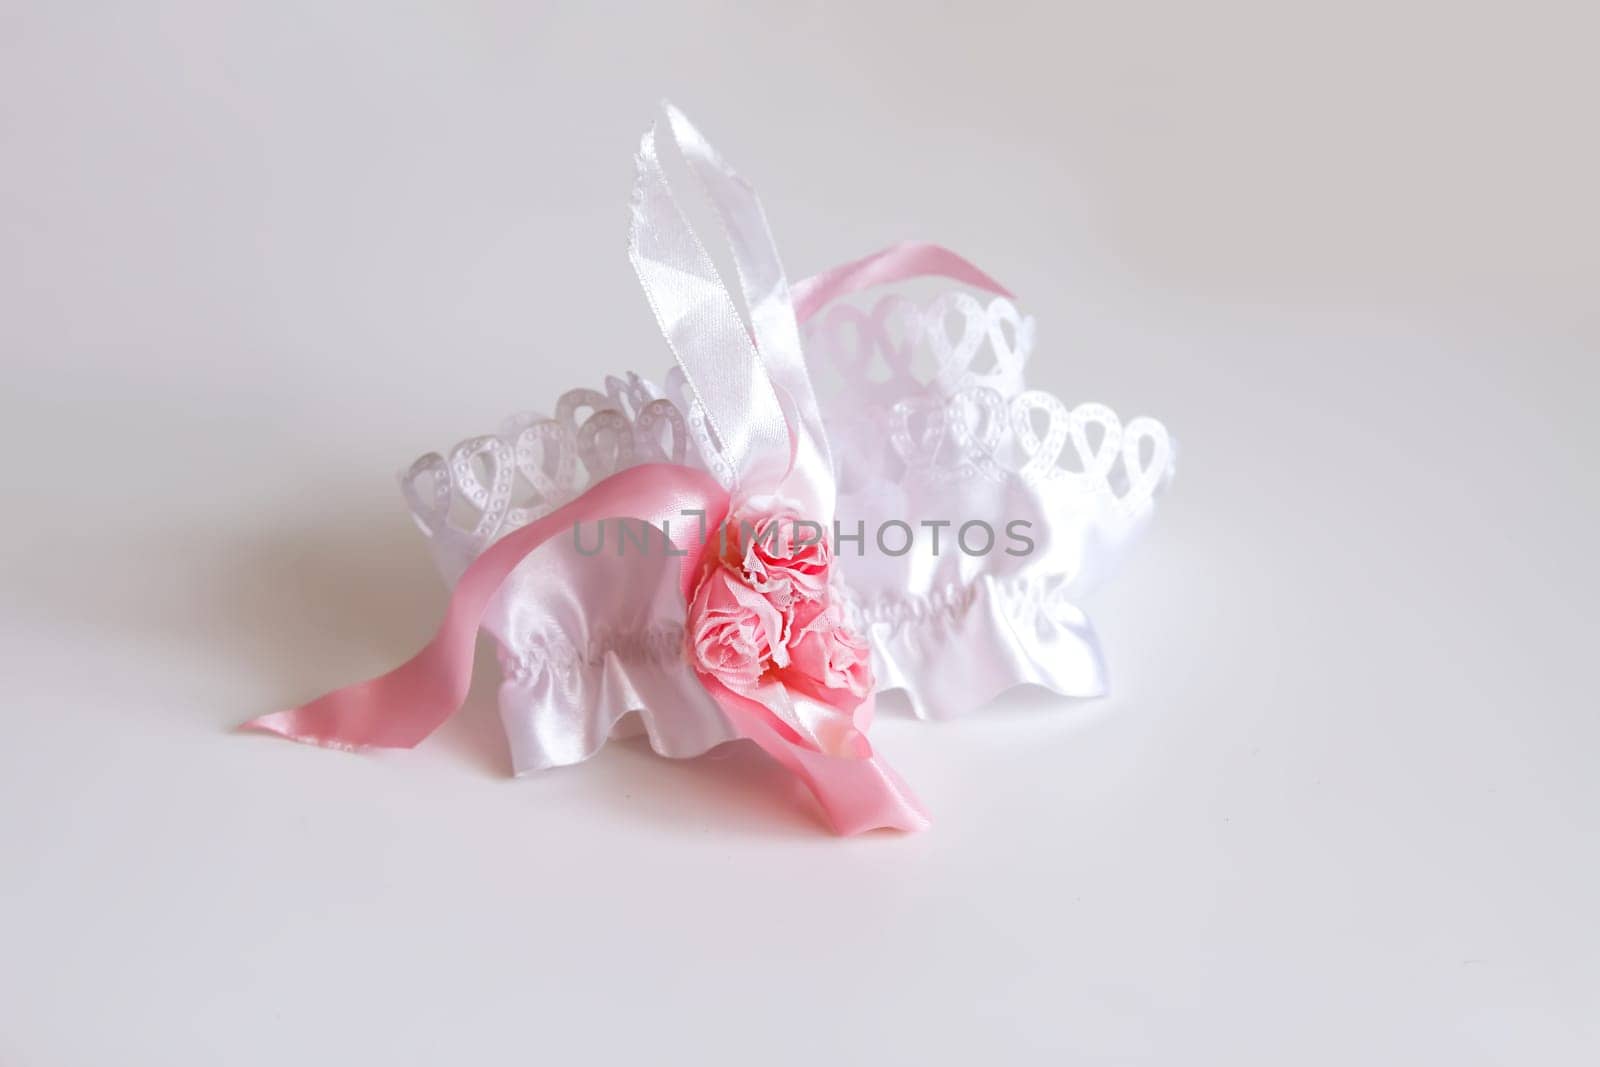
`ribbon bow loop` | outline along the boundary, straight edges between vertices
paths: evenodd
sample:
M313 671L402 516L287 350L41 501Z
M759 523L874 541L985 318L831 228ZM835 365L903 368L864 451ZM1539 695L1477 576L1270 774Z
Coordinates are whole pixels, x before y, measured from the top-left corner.
M647 300L676 359L690 397L715 433L715 440L701 440L718 454L707 461L729 472L740 495L779 493L826 523L833 518L835 490L832 463L787 281L763 208L752 187L732 169L680 111L666 103L666 125L655 124L640 140L633 197L629 253ZM750 323L747 330L736 301L722 281L698 231L681 208L656 148L661 136L669 137L708 203L731 253Z

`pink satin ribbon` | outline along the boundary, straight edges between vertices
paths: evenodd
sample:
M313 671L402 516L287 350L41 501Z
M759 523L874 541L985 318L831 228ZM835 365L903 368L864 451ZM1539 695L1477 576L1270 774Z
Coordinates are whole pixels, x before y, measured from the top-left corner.
M684 518L684 511L704 510L706 529L714 531L727 514L728 494L708 473L670 463L640 465L612 475L569 504L501 538L482 553L461 576L451 595L444 620L434 638L414 657L392 672L334 691L305 705L253 719L244 725L305 742L350 749L414 747L446 721L464 703L470 684L476 636L483 617L496 592L519 563L549 539L582 523L630 517L659 526L670 519L670 540L675 550L683 553L685 582L702 550L700 523Z
M927 242L908 241L894 245L859 260L837 266L796 283L790 288L796 321L803 323L831 301L871 287L925 276L944 277L1009 298L1014 295L969 261L945 247Z
M742 736L754 742L803 782L816 799L835 832L846 836L881 828L914 831L926 828L931 821L924 807L900 776L874 754L864 733L858 736L863 753L857 758L836 757L796 743L769 710L757 700L734 692L716 681L703 678L710 693Z
M243 725L306 743L350 749L415 747L459 709L469 691L477 631L494 596L517 565L550 539L582 523L621 518L637 519L668 530L673 549L684 554L680 578L686 597L704 547L700 523L685 521L685 512L705 511L705 530L714 531L729 511L729 494L707 473L686 467L659 463L636 466L607 478L572 503L495 541L470 565L454 587L441 628L421 651L394 671L332 692L301 706L256 718ZM800 745L780 729L765 706L711 681L707 689L737 729L798 777L813 794L836 832L847 835L878 828L917 830L929 825L929 816L901 778L866 746L858 759L833 756ZM941 246L909 241L799 282L792 289L796 320L803 322L832 300L865 288L924 275L943 276L1002 295L1011 294L968 261Z

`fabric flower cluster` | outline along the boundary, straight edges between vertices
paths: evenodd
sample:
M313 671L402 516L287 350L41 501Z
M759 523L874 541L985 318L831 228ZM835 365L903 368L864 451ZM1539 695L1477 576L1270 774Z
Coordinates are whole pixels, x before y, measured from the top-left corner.
M847 626L830 588L831 553L821 528L786 510L732 515L711 545L706 566L687 611L690 652L697 669L736 692L750 694L768 682L777 681L786 688L845 714L852 714L872 695L874 685L867 642Z

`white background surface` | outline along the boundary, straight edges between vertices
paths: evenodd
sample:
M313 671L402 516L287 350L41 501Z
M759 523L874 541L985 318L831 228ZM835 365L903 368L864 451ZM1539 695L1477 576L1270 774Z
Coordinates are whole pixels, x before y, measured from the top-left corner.
M1593 1064L1600 1056L1595 662L1597 165L1592 21L1581 4L694 5L560 12L517 3L12 3L0 3L0 353L4 357L0 801L0 1065L417 1064L723 1061L764 1063ZM1006 281L1041 322L1034 380L1066 397L1160 415L1184 443L1179 477L1145 543L1093 602L1117 692L1093 707L1022 694L955 725L884 718L874 736L936 814L930 833L837 841L821 832L790 781L752 752L671 764L627 743L578 768L512 781L486 684L459 718L419 751L363 758L228 732L233 723L394 665L432 632L445 597L391 482L400 465L609 372L668 363L622 252L631 150L657 96L672 96L760 188L795 278L908 236L946 242Z

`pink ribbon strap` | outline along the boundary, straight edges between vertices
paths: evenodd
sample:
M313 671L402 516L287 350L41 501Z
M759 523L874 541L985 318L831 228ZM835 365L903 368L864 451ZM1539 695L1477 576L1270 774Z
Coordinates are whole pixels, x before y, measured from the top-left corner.
M706 530L715 530L727 513L728 495L708 474L687 467L657 463L630 468L605 479L576 500L496 541L469 566L454 588L442 625L426 646L399 668L370 680L340 689L302 706L253 719L244 726L306 742L349 749L414 747L446 721L465 701L470 683L477 630L492 598L518 564L545 542L580 523L628 517L668 527L673 549L684 554L685 573L698 562L703 546L701 524L684 520L684 511L704 510Z
M716 530L729 510L729 495L708 473L672 464L646 464L615 474L562 508L499 539L469 566L454 588L440 630L419 653L393 671L325 695L304 705L253 719L244 726L308 743L351 749L415 747L457 711L468 695L477 630L495 594L522 561L553 537L582 523L624 517L663 527L675 552L684 554L680 579L685 592L699 567L707 530ZM917 830L928 826L928 815L901 778L866 746L857 758L842 758L810 749L788 736L761 704L712 682L710 693L737 729L802 780L815 797L837 833L852 834L875 828ZM1001 295L1011 294L964 258L938 245L909 241L796 283L792 291L796 319L803 322L831 301L869 287L927 275L945 276ZM706 524L682 522L684 514L703 510Z
M945 277L1008 298L1014 295L966 259L945 247L928 242L908 241L894 245L861 259L835 267L796 283L791 289L795 317L802 324L831 301L871 287L927 276Z
M646 464L615 474L562 508L499 539L469 566L454 588L440 630L419 653L393 671L325 695L304 705L253 719L244 726L308 743L350 749L415 747L457 711L468 695L477 630L494 596L516 567L549 539L582 523L627 517L663 527L675 552L684 554L680 581L686 592L703 554L705 531L717 529L729 510L729 494L706 472L670 464ZM901 778L866 746L857 758L842 758L810 749L788 736L760 703L713 683L707 687L734 726L803 781L839 834L852 834L879 827L914 831L928 826L928 815ZM945 276L1004 296L1009 292L965 259L938 245L909 241L796 283L791 291L797 320L803 322L832 300L870 287L925 275ZM680 521L695 510L705 512L705 524Z

